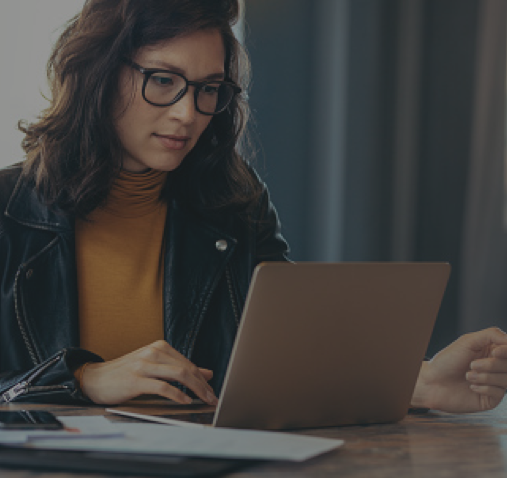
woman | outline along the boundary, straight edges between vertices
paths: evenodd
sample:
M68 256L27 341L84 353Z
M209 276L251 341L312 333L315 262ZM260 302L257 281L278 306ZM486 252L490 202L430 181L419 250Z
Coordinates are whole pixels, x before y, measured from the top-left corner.
M245 88L248 67L230 27L238 17L237 0L89 0L58 40L48 65L52 96L49 107L35 124L24 126L26 161L0 173L0 250L1 290L0 313L0 401L90 402L113 405L143 394L155 394L189 404L188 390L209 404L216 404L253 268L263 260L286 260L287 248L266 189L237 149L249 111L240 90ZM492 329L461 338L422 367L412 404L456 411L470 411L495 407L507 387L507 338L501 331Z

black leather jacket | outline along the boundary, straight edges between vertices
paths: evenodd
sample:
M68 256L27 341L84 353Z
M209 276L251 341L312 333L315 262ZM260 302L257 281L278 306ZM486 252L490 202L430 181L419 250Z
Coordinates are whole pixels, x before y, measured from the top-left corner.
M88 361L101 361L101 357L79 348L78 304L73 220L42 204L33 189L23 177L19 165L0 171L0 402L29 401L68 403L87 401L78 388L73 373L78 366ZM165 339L176 349L196 364L214 370L212 385L216 393L220 391L253 269L259 262L286 260L287 245L280 233L278 219L266 189L260 202L251 206L253 226L232 214L217 225L194 215L180 207L175 199L169 204L166 231L164 303ZM118 341L123 331L118 329Z

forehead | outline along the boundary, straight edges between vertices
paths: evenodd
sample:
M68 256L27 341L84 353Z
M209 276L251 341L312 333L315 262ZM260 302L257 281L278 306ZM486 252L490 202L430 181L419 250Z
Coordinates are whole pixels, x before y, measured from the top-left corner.
M140 48L134 56L134 60L147 68L176 68L191 76L205 76L216 73L224 72L225 54L224 42L220 30L202 30L152 45Z

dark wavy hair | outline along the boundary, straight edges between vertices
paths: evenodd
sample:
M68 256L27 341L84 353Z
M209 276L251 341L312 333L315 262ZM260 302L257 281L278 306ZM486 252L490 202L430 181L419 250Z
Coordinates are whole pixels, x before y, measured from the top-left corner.
M34 123L19 122L19 128L25 135L22 146L26 154L23 173L32 179L41 198L49 205L57 205L64 213L85 217L106 199L112 183L121 169L122 148L113 124L113 103L117 92L122 59L131 57L140 48L204 29L218 29L222 35L226 51L225 76L247 90L249 78L249 63L245 52L235 37L232 28L239 16L238 0L87 0L81 12L69 21L55 45L46 68L51 92L49 105ZM240 212L260 195L261 187L242 152L242 147L246 143L245 128L249 113L245 94L237 95L226 110L213 118L193 149L175 171L169 173L167 186L162 194L167 197L174 194L188 207L197 212L204 213L234 209Z

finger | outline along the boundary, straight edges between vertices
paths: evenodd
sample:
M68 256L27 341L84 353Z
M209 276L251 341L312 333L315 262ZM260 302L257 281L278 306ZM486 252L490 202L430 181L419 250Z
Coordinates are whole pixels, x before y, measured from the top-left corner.
M213 371L208 369L198 368L200 369L198 369L205 379L207 381L211 380L213 377Z
M502 359L506 359L507 361L507 346L505 345L500 345L502 346L497 346L492 350L491 355L496 358Z
M471 371L466 374L466 379L471 383L478 385L484 385L498 387L505 389L507 389L507 373L480 373L475 371Z
M143 348L143 357L151 361L156 362L171 364L175 359L187 364L189 366L196 367L193 363L183 355L171 346L164 340L159 340ZM198 371L207 371L213 373L211 370L202 368Z
M165 361L171 362L171 358L175 358L181 360L181 361L193 366L194 364L182 354L172 347L164 340L158 340L152 344L152 345L155 350L159 350L162 352L161 359L165 359ZM213 371L206 368L199 367L198 371L207 377L210 376L205 380L210 380L213 375Z
M207 383L209 379L203 375L199 369L188 360L178 354L174 356L170 355L163 350L161 350L160 341L139 350L139 353L130 369L135 373L141 376L149 376L152 378L160 378L168 380L178 380L174 376L169 375L171 370L188 369L195 377L200 382L200 386L205 388L209 397L214 397L214 392L210 385ZM164 368L155 369L156 364Z
M152 379L140 379L138 382L138 395L149 394L158 395L175 401L182 404L189 404L193 401L190 397L177 388L164 381Z
M190 362L187 358L172 347L169 343L164 340L159 340L139 350L140 354L145 358L160 359L156 361L169 361L172 359L177 359L183 361Z
M176 363L175 365L157 364L149 363L144 365L143 373L147 377L169 381L176 381L189 388L200 398L211 405L216 405L217 400L210 386L203 379L201 374L195 366L187 367L181 363Z
M463 335L462 340L468 341L468 346L473 350L479 352L483 350L483 348L488 346L492 344L501 345L507 345L507 334L500 329L496 327L491 327L474 333Z
M471 370L479 372L503 373L507 373L507 359L495 358L488 357L488 358L477 359L471 362L470 366Z
M159 340L148 346L154 348L154 349L159 350L172 357L180 359L187 362L191 363L184 355L179 352L168 343L167 341L163 340Z
M505 391L504 389L492 386L478 385L473 384L469 386L471 390L481 395L481 400L482 408L485 410L491 409L497 406L502 400L505 395Z

